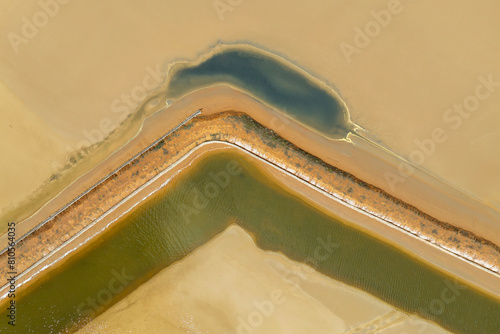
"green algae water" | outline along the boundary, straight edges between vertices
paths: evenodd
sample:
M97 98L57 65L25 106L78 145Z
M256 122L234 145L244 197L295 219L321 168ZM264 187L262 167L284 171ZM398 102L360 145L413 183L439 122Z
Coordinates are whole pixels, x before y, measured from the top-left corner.
M332 138L344 138L351 128L345 106L338 96L330 89L320 86L295 68L270 56L265 53L241 48L230 48L215 54L201 63L195 65L187 64L179 64L173 67L169 74L168 89L166 95L171 99L177 99L194 90L222 83L228 83L247 92L300 122Z
M235 222L255 236L259 247L269 250L282 252L292 259L310 264L326 275L364 290L408 312L415 313L432 320L455 333L488 334L498 333L500 326L500 301L492 299L471 288L457 285L454 280L409 257L397 249L334 219L288 193L261 174L249 159L238 154L219 153L206 156L190 170L174 180L172 184L150 199L112 229L100 236L88 247L71 258L67 263L53 270L24 291L19 290L16 333L47 333L70 332L79 324L99 314L164 268L184 257ZM318 244L318 238L328 239L339 245L326 261L310 261ZM453 292L456 298L442 309L436 307L446 288ZM9 333L4 311L0 332Z

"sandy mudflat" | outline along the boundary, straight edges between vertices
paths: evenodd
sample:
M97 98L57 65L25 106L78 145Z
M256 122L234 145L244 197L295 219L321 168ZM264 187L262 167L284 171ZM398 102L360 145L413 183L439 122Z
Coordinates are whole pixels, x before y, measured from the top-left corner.
M149 93L161 82L162 66L178 59L194 59L219 41L230 43L244 41L263 47L292 61L326 83L335 85L349 106L352 119L388 148L406 158L418 148L414 141L429 138L435 128L442 128L448 137L425 160L422 168L489 205L499 207L500 178L497 172L500 161L497 144L500 139L497 127L500 115L494 111L500 102L500 93L496 90L454 129L443 118L445 112L456 103L460 104L475 91L480 76L498 81L500 76L499 58L500 42L496 35L500 23L496 18L499 2L488 0L478 4L467 1L402 1L388 24L361 45L355 43L356 27L362 29L375 20L372 13L387 9L389 1L379 0L354 5L349 1L262 1L243 2L219 16L211 0L178 3L130 1L124 4L115 0L74 2L59 6L56 13L20 44L14 47L7 34L22 36L23 17L33 22L33 16L42 10L37 0L16 3L1 1L1 27L7 37L0 40L0 77L3 100L0 106L1 141L10 145L2 150L3 157L0 169L2 188L0 211L2 215L12 211L50 178L55 171L47 166L53 161L64 165L68 157L67 149L74 150L88 135L96 139L110 132L126 112L132 112L140 98L125 105L123 96L144 87ZM101 153L94 160L64 181L66 185L110 155ZM356 53L346 58L340 46L344 42L356 47ZM27 207L11 217L25 217L37 208ZM16 117L11 117L11 106L16 103ZM62 185L49 191L53 195L62 189ZM405 182L397 184L396 191L407 186ZM44 203L52 196L46 195L39 203ZM128 139L120 138L122 144Z
M51 166L52 161L50 155L57 156L58 162L62 164L65 157L64 138L51 130L47 123L42 120L39 116L30 112L22 102L0 81L0 116L2 120L0 124L0 150L2 157L0 164L0 182L2 190L0 192L0 212L12 203L22 202L28 194L35 192L39 187L52 173ZM19 174L20 170L25 175ZM34 210L30 207L29 212Z
M346 221L355 222L356 227L402 249L410 255L452 275L496 298L500 295L498 276L452 254L435 248L432 244L394 227L394 225L385 223L381 221L339 201L333 201L331 197L315 189L304 182L300 182L289 174L285 174L263 161L259 162L252 156L257 166L262 167L266 174L278 181L280 185L329 215L339 216ZM209 142L204 144L197 146L179 161L166 170L162 175L130 195L125 202L100 216L87 231L64 245L48 258L46 257L26 272L18 281L19 286L28 284L48 270L62 264L69 259L69 254L78 251L97 235L118 222L120 217L128 215L135 206L158 190L163 185L169 188L169 180L181 172L185 172L200 159L208 154L226 150L245 155L250 153L225 143L215 142ZM46 230L47 236L42 236L42 240L51 240L54 236L65 239L66 235L59 233L57 225L53 228ZM54 245L49 244L42 247L48 251L53 249ZM4 286L0 294L4 297L8 287ZM78 209L71 215L78 215ZM136 168L143 169L140 163ZM34 241L39 240L35 234ZM30 256L35 255L32 250Z
M383 153L381 149L373 146L358 137L351 136L353 144L343 141L330 140L288 118L281 115L275 110L249 97L245 94L227 87L219 86L201 90L187 96L173 105L163 113L159 113L149 120L148 133L161 128L162 120L170 113L176 113L183 109L193 110L203 106L203 116L231 110L241 111L249 115L263 125L272 129L281 136L306 151L321 158L326 162L350 173L364 181L377 187L432 216L443 221L464 229L469 230L500 245L500 212L473 200L465 194L450 187L429 175L418 171L407 177L396 189L392 189L385 179L386 173L398 174L398 165L399 161L389 154Z
M17 232L21 235L33 227L53 212L84 191L135 153L161 136L197 108L203 107L202 116L212 115L224 111L239 110L249 115L265 126L272 127L277 133L306 151L321 158L333 165L351 173L357 177L390 193L391 191L383 180L383 176L386 171L398 172L391 161L384 160L387 156L381 155L381 151L366 146L352 145L343 141L331 141L291 120L284 118L275 111L244 94L228 87L215 87L196 92L180 100L165 110L154 115L147 120L138 136L97 168L74 183L38 213L19 224ZM468 200L467 196L445 187L440 187L439 182L419 177L415 174L407 178L405 183L396 193L392 193L403 201L440 220L470 231L500 245L500 225L496 224L498 216L479 203ZM233 132L238 137L236 128Z
M380 333L390 333L394 330L416 333L423 328L429 333L446 333L448 332L428 322L409 316L374 298L320 274L308 266L293 261L284 256L257 248L250 236L240 227L232 225L224 232L186 258L164 270L104 313L78 333L97 333L104 330L110 333L146 332L151 333L293 333L344 333L352 329L378 329Z
M407 234L402 234L400 230L395 229L357 211L351 209L340 203L335 203L330 199L317 191L295 181L289 176L279 175L280 172L268 170L285 187L329 214L338 214L345 219L357 222L358 227L367 232L373 233L387 242L403 247L411 254L439 268L452 273L466 282L473 285L477 288L495 296L500 296L498 277L447 253L438 251L428 243ZM56 259L59 265L65 261L58 261L63 254L68 260L68 252L78 251L82 241L86 241L100 233L119 217L130 212L129 210L139 201L177 174L179 170L187 169L208 152L216 152L222 149L236 150L222 143L208 143L199 147L182 161L173 168L149 185L133 195L129 200L108 214L88 231L62 248L49 259L46 259L31 270L19 282L24 284L29 277L41 269L45 271L39 273L44 274L47 269L46 265L52 264L49 268L54 268ZM413 320L409 322L413 327L415 323ZM421 325L417 325L415 329L420 330ZM418 331L409 331L409 333L418 333Z
M371 212L378 212L378 218L391 217L399 209L406 210L403 202L401 207L388 198L380 198L380 193L369 190L364 199L357 190L349 194L346 185L353 182L339 175L326 183L319 182L318 176L308 175L308 171L299 169L298 172L308 179L312 177L315 184L326 189L331 193L335 193L338 198L347 198L347 202L364 208L368 205L368 212L353 214L353 209L343 203L335 203L330 199L319 196L318 191L283 177L282 172L272 171L272 175L285 182L283 184L299 194L315 205L331 214L338 215L382 239L389 241L436 266L454 274L479 288L499 296L497 281L498 277L451 255L437 250L431 243L434 242L456 254L461 254L478 263L483 264L481 258L485 259L486 267L498 270L498 256L489 257L485 247L476 253L462 254L463 247L462 241L449 244L448 231L441 231L438 234L424 234L421 238L433 241L429 243L404 233L393 225L365 214ZM95 219L100 219L104 211L109 209L114 199L119 200L145 181L133 176L133 167L118 178L109 179L103 187L103 193L98 192L85 199L86 206L77 206L61 217L57 217L53 226L40 232L46 235L36 235L38 231L20 245L18 263L20 267L22 255L24 268L41 259L58 245L67 240L80 229ZM169 137L167 146L172 154L181 154L178 158L203 141L213 140L212 134L223 134L225 139L251 151L257 156L267 157L288 169L286 161L300 162L293 155L278 157L282 148L276 147L272 149L255 133L245 131L242 123L236 126L231 117L224 117L224 113L207 117L200 116L190 125L176 132L175 136ZM206 93L207 110L203 109L202 116L214 113L218 110L240 108L265 123L270 113L262 111L260 104L238 92L226 88L221 91L217 89L209 89L182 100L172 106L164 112L156 114L147 121L140 136L136 137L121 153L134 152L152 142L166 131L165 124L171 124L174 120L169 118L178 107L187 117L187 111L192 109L198 102L198 96ZM169 167L175 159L165 156L162 150L157 150L134 168L141 172L141 179L153 177L161 169ZM424 233L422 226L423 221L411 211L406 211L407 216L397 220L397 223L409 223L405 227L420 227L419 233ZM308 132L304 130L288 132L286 130L295 129L296 125L288 120L288 126L279 131L286 136L295 135L294 139L304 145L308 141L299 136ZM92 180L90 173L87 180L83 179L66 189L76 194L79 186L82 191L88 187L84 181ZM122 161L124 157L118 154L100 168L98 172L117 166L117 161ZM19 232L26 231L39 221L34 219L25 222L18 227ZM45 266L57 260L65 252L61 250L38 267ZM52 204L58 203L62 204L70 198L74 198L65 191ZM358 159L365 159L374 174L376 170L369 157L363 156L360 149ZM339 155L346 153L353 154L354 150L344 151L345 147L339 145L339 150L332 151ZM96 224L101 229L111 221L107 216ZM351 184L352 187L362 186L358 191L368 191L367 185ZM482 228L497 228L494 224L482 224ZM38 269L26 274L23 279L29 279ZM343 159L344 166L353 161ZM109 196L109 187L113 188L113 196ZM459 210L465 210L469 210L464 206L459 206ZM261 160L260 165L265 166L267 161ZM138 198L133 201L134 205L143 198ZM373 205L381 200L384 205ZM100 196L105 196L106 201L101 201ZM83 237L74 241L77 245ZM313 172L317 167L312 170L309 164L309 171ZM205 151L201 149L195 156ZM177 171L178 165L172 166ZM46 244L39 244L41 239ZM370 203L372 196L375 201ZM214 99L217 95L221 99ZM441 232L446 234L440 237ZM119 182L113 186L114 181ZM214 102L209 97L219 102ZM118 210L126 210L119 207ZM460 250L456 246L462 246Z
M442 118L455 103L462 103L475 92L481 77L500 81L498 32L500 24L496 17L499 7L498 1L488 0L477 4L466 0L434 2L428 0L403 2L400 12L348 61L339 47L342 42L354 45L355 29L375 20L370 11L387 9L388 1L379 0L354 5L349 1L244 1L220 19L211 1L147 4L137 0L124 3L114 0L74 2L60 6L57 13L16 51L5 37L0 40L0 153L0 216L17 220L29 216L71 183L71 187L19 228L27 230L94 183L138 148L154 138L153 133L163 133L200 106L208 113L243 105L241 111L251 113L263 124L275 129L284 137L333 164L385 190L431 215L499 243L500 159L498 152L500 114L495 111L500 103L498 87L493 84L491 94L455 128ZM406 159L418 148L415 141L428 139L436 128L442 129L448 138L426 156L422 168L464 193L439 188L417 173L391 188L384 177L385 171L398 172L398 161L383 162L359 145L353 148L344 143L330 144L290 121L272 118L264 106L243 99L241 94L226 91L223 99L217 91L209 91L171 106L171 120L150 127L158 132L142 133L125 151L109 160L105 159L134 136L140 124L130 124L130 131L123 131L72 170L47 186L47 181L60 170L52 166L63 166L84 140L102 138L118 125L125 112L133 112L137 101L125 106L122 97L143 86L149 92L161 83L162 65L180 59L194 59L218 42L248 42L285 57L326 83L335 86L349 107L352 120L367 130L370 137ZM384 226L388 238L441 267L498 295L497 279L477 268L469 270L469 265L421 244ZM22 17L30 19L41 10L37 0L16 3L0 2L0 26L4 32L21 34ZM469 200L468 195L487 205L489 209ZM98 169L76 180L97 165ZM368 229L377 230L373 220ZM164 113L156 119L165 120Z

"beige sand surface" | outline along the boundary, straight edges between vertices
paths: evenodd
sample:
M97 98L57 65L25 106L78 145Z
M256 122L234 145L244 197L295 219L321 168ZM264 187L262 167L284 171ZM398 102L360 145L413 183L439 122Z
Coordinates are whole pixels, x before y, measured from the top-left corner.
M135 207L147 198L157 192L162 186L170 187L169 181L181 173L186 173L193 164L204 156L224 150L245 155L268 176L272 178L288 191L301 198L325 213L339 218L347 222L355 222L355 227L401 249L409 255L453 276L495 298L500 298L500 291L499 276L493 273L462 259L451 253L442 250L423 240L381 221L339 201L335 201L329 196L292 176L276 169L262 160L258 163L254 155L226 143L209 142L196 147L190 151L184 158L168 168L158 177L136 191L123 201L114 209L106 212L92 223L90 227L81 234L70 240L51 254L45 257L20 275L17 280L18 288L24 288L41 276L63 264L70 259L71 254L81 251L83 247L87 247L96 237L131 213ZM0 291L1 298L5 298L9 288L5 284Z
M424 325L427 333L447 333L446 331L428 322L416 318L412 318L375 298L322 275L305 265L295 262L280 254L260 250L246 232L234 225L184 259L161 272L111 308L78 333L99 333L104 329L110 333L290 333L332 333L360 332L369 328L383 334L397 326L397 330L415 333Z
M47 168L47 161L64 161L67 157L63 147L75 148L89 134L94 139L103 136L116 126L124 112L116 109L133 111L136 101L125 106L122 94L141 96L141 92L154 90L162 71L158 66L180 59L193 59L217 42L247 41L284 56L325 82L335 85L350 107L352 119L390 149L406 158L418 147L413 141L427 139L435 128L442 128L448 137L425 160L423 168L490 205L500 206L500 178L497 172L500 162L498 151L499 132L496 128L500 115L494 112L500 101L500 93L494 92L455 130L442 118L446 110L475 92L479 76L500 78L498 29L500 24L496 18L499 2L487 0L478 4L465 0L436 2L428 0L402 2L385 26L374 32L365 45L355 43L355 27L375 26L372 11L387 10L390 1L378 0L355 4L346 0L340 1L242 1L219 16L212 1L171 2L131 1L124 3L115 0L72 2L54 7L45 21L38 1L11 2L4 0L0 2L0 26L5 38L0 39L0 79L5 85L4 92L13 92L0 106L0 125L8 123L17 130L27 121L36 131L22 131L23 140L13 140L9 131L0 133L0 141L9 143L10 149L4 149L0 173L16 183L1 189L0 212L4 213L30 194L52 174ZM32 143L50 143L57 139L56 149L44 150L44 159L26 159L26 155L18 153L34 150ZM348 62L340 46L346 42L358 49ZM9 106L17 100L23 103L12 120ZM36 18L39 27L27 32L26 26ZM14 34L24 41L18 45L12 44ZM93 165L105 158L103 154Z
M427 174L417 170L411 175L405 178L405 182L401 183L395 192L385 180L385 173L398 174L398 160L389 154L384 154L382 150L355 136L350 136L352 144L345 141L332 141L281 115L277 111L238 91L223 86L219 86L201 90L189 95L175 103L164 112L157 113L145 123L144 131L150 133L161 129L161 125L169 113L177 113L184 109L191 110L203 106L202 114L206 115L233 110L241 111L247 114L265 126L271 128L281 136L308 152L319 157L328 163L352 174L359 178L416 207L429 215L458 227L469 230L495 243L500 245L500 212L473 200L468 196L457 190L449 187Z
M397 173L397 168L392 161L385 161L389 156L380 155L381 150L356 141L354 146L344 141L331 141L291 120L284 117L274 110L260 103L256 100L242 93L227 87L220 86L198 91L176 102L167 109L154 115L146 120L139 134L125 146L93 170L80 178L34 215L18 225L18 233L22 235L63 205L80 194L143 148L149 145L188 116L195 109L203 106L202 116L226 111L237 110L245 112L265 126L274 128L277 133L309 152L324 159L328 163L348 171L365 181L391 193L383 179L385 172L390 171ZM442 187L433 180L426 179L424 174L415 174L409 177L395 195L404 201L441 220L471 231L495 243L500 244L500 225L496 224L500 216L479 203L472 201L461 193ZM0 245L5 244L4 238L0 238ZM103 149L100 154L105 154L110 151Z
M2 155L0 162L0 182L1 186L0 195L0 210L10 203L22 202L27 195L37 191L43 181L47 180L53 172L51 165L51 155L57 158L61 165L65 158L64 138L51 130L45 121L32 111L8 89L4 82L0 82L0 115L1 119L0 126L0 151Z

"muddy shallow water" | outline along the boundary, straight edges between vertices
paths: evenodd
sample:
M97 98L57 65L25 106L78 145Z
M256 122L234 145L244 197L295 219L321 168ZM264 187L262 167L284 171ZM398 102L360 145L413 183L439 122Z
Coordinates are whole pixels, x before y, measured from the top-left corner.
M225 153L212 155L196 164L189 172L176 179L156 196L146 202L114 228L101 236L71 260L42 278L27 291L21 291L18 300L18 332L48 333L61 330L95 316L169 265L179 260L223 231L233 221L254 235L259 248L281 252L296 261L307 263L322 273L368 292L410 313L416 313L458 333L493 333L500 325L495 315L500 313L500 302L489 298L473 289L457 284L454 280L409 257L401 251L355 229L347 224L326 215L286 192L264 176L251 164L239 155ZM315 251L319 242L332 246L332 256L325 261L315 261ZM446 289L457 294L450 304L438 300ZM118 280L123 283L110 294L109 284Z

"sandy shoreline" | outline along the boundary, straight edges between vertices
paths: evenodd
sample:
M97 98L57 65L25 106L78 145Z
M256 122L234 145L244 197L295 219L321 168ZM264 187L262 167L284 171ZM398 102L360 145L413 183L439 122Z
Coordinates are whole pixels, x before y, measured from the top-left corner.
M322 210L356 222L356 226L408 252L498 298L500 285L492 270L498 270L500 259L495 250L500 244L500 167L499 140L500 70L499 3L493 0L478 3L467 1L401 1L397 13L360 47L357 32L377 23L374 14L388 10L389 0L353 4L346 0L244 1L221 16L210 1L180 2L153 2L104 0L99 2L55 2L56 13L48 16L39 1L1 2L1 26L6 36L0 42L0 150L3 155L0 170L2 189L0 193L0 250L6 248L5 222L15 220L19 238L199 108L208 116L225 111L241 111L305 151L409 205L403 213L390 210L383 216L383 207L393 199L375 191L379 210L370 216L370 206L349 195L341 180L332 185L316 183L333 198L261 160L257 164L287 189ZM144 89L146 97L164 84L166 64L197 59L223 44L252 45L290 62L337 92L348 105L352 121L365 129L369 137L406 160L419 148L415 143L429 138L435 129L443 129L448 139L434 148L417 171L392 189L385 174L400 175L400 160L394 156L380 154L379 149L356 136L348 137L353 143L329 141L247 95L224 86L194 92L143 122L137 108L142 100L138 96L128 105L122 97ZM129 169L127 174L101 187L102 193L95 191L32 235L48 241L40 244L34 238L18 244L20 270L36 263L19 281L23 288L70 257L68 251L78 252L82 243L101 233L106 226L165 180L147 183L162 171L153 160L140 162L148 175L141 180L132 174L142 169ZM210 141L218 130L215 125L194 141L164 162L164 166L179 161L178 170L165 172L172 177L208 151L227 149L227 144ZM99 142L100 147L61 175L55 166L68 166L80 143L91 138L106 137L128 111L136 121L118 129L113 138ZM491 78L488 94L468 116L458 117L457 130L444 116L460 116L451 109L476 97L481 79ZM45 14L49 20L25 38L25 25ZM463 245L472 245L483 237L492 243L469 251ZM114 185L121 190L116 198L105 198ZM358 50L348 57L342 48L347 43ZM21 36L25 42L15 46L10 34ZM234 143L253 151L252 141ZM292 172L307 179L310 175L298 169ZM424 213L423 228L416 223ZM462 254L476 265L452 254ZM147 184L146 188L133 195L137 188ZM364 213L351 208L350 204L361 208ZM102 199L102 208L93 204Z
M230 225L227 229L183 259L163 270L76 333L96 333L104 331L111 333L126 333L146 330L150 333L190 333L194 330L218 333L242 333L249 330L256 333L343 333L368 329L386 334L393 330L413 332L416 328L425 328L426 333L449 333L439 327L418 317L411 316L361 291L322 275L307 265L293 261L282 254L260 250L248 233L237 225ZM263 312L264 317L260 318L256 312Z
M309 153L318 157L330 164L351 174L368 183L373 185L440 220L489 238L496 244L500 244L500 227L497 223L500 219L500 212L472 199L467 195L442 183L428 174L417 171L409 177L393 191L385 178L386 173L398 173L398 164L402 161L393 156L386 154L381 154L380 150L359 137L350 135L349 139L354 145L344 141L330 140L300 124L286 117L281 113L238 91L226 86L216 86L197 91L185 97L179 101L178 108L196 109L203 107L203 114L208 115L231 110L242 111L266 127L270 128L282 137ZM164 116L160 113L154 116L156 122L160 122Z
M198 0L195 6L189 3L155 3L145 6L138 0L124 4L115 0L98 2L73 3L59 6L57 17L24 44L13 47L10 37L0 40L0 80L6 88L0 108L2 142L7 143L2 148L8 162L0 165L2 184L10 185L0 196L1 210L28 196L52 175L51 162L65 163L67 156L66 146L74 147L86 137L83 133L99 131L103 120L118 126L121 113L114 112L112 106L121 96L146 83L147 89L162 85L164 72L151 76L160 66L182 60L194 60L220 43L254 45L292 62L338 92L349 107L353 121L398 155L407 158L416 147L414 141L428 138L433 129L443 127L450 137L425 162L422 167L498 209L500 177L497 172L500 156L496 154L499 134L495 126L500 117L496 110L500 100L498 89L454 132L443 120L443 113L475 92L479 76L491 76L496 83L500 75L497 55L500 45L496 34L499 24L496 15L499 3L491 0L478 4L463 0L436 2L426 1L402 3L400 13L392 16L390 24L348 59L339 47L344 43L356 46L354 28L362 30L374 20L372 13L387 9L388 0L380 0L355 5L348 0L296 2L291 6L284 0L256 1L235 7L221 20L211 2ZM21 35L22 19L43 12L37 0L20 3L2 3L2 30ZM102 14L110 11L118 14L112 17ZM190 13L189 20L177 13ZM90 16L94 17L92 26L87 23ZM300 15L301 25L295 20Z
M217 86L192 93L175 103L167 109L148 118L141 131L121 149L96 167L79 178L32 216L18 223L18 235L22 235L38 224L51 214L92 186L135 153L146 147L197 109L203 108L203 115L212 115L219 112L236 110L242 111L263 125L270 128L285 139L298 146L305 151L322 159L327 163L346 171L374 186L381 189L437 219L487 238L496 244L500 245L500 227L497 223L500 218L500 213L475 201L424 173L415 173L407 178L394 192L385 179L385 172L397 173L397 164L401 161L387 154L381 155L381 151L357 136L349 136L354 145L344 141L332 141L308 129L243 93L225 86ZM6 246L4 235L0 239L0 250Z
M407 233L402 233L400 229L396 229L390 224L384 224L378 219L367 216L365 212L361 212L340 202L334 206L331 198L327 199L318 197L324 196L315 189L309 189L296 180L291 180L293 186L288 182L283 183L287 189L299 189L304 199L304 193L307 193L306 200L327 211L331 214L338 215L350 221L356 222L355 226L359 226L363 229L410 252L414 256L420 257L436 266L454 274L480 289L496 296L500 296L498 276L477 267L471 266L471 262L466 262L450 253L437 250L432 244ZM122 213L127 211L130 205L135 205L145 198L133 193L133 199L111 211L105 212L103 217L99 214L96 218L95 224L87 231L59 249L49 258L39 263L22 277L20 284L24 281L28 281L32 278L34 273L41 274L40 269L46 269L57 260L60 254L67 255L70 249L76 249L82 240L89 240L91 235L95 235ZM221 145L228 145L221 143L209 143L201 145L192 145L186 148L195 153L183 159L187 161L197 159L205 150L207 146L209 151ZM140 189L139 193L147 193L149 188L157 189L159 181L155 181L157 185L149 184L144 189ZM174 165L177 172L167 169L169 175L174 175L180 170L185 162L183 161L178 165ZM273 172L275 177L283 172ZM278 178L283 181L284 176ZM209 131L206 136L210 138ZM186 151L180 156L185 156ZM163 182L167 181L162 177ZM137 188L132 187L131 191ZM49 249L48 252L55 250ZM176 138L174 142L180 139Z

